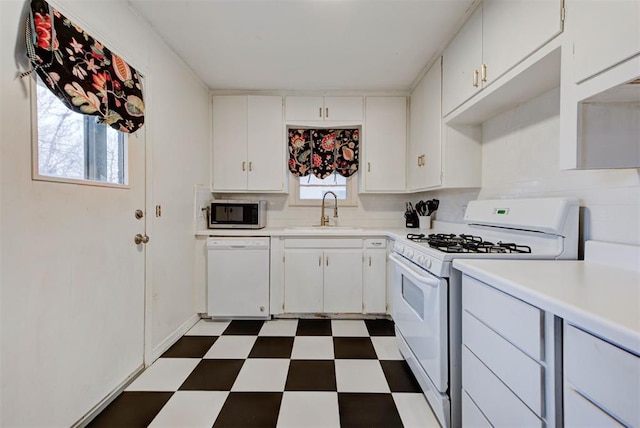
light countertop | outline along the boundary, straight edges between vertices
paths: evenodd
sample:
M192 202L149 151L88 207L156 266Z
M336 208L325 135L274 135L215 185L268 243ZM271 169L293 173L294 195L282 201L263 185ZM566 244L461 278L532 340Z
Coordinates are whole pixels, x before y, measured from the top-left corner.
M617 268L599 264L594 262L559 260L508 260L458 259L453 262L453 267L464 273L541 309L552 313L581 328L640 355L640 272Z
M242 237L255 236L286 237L323 237L327 236L336 237L388 237L393 239L404 238L410 233L424 233L414 228L381 228L319 227L288 227L284 228L270 227L259 229L206 229L197 231L196 236L204 237L213 236L221 237L234 236Z

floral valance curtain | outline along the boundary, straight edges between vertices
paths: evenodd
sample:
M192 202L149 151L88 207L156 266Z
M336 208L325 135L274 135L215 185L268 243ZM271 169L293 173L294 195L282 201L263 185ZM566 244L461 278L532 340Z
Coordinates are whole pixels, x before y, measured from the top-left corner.
M80 27L71 21L43 0L32 0L27 20L26 39L27 53L33 68L50 90L70 109L81 114L98 116L98 122L106 124L122 132L131 133L142 127L144 120L144 106L142 90L138 72L121 58L112 52L101 43L90 36Z
M301 177L312 174L321 179L326 178L334 172L345 177L351 177L358 169L359 139L359 129L290 129L288 133L289 149L289 170L294 176Z

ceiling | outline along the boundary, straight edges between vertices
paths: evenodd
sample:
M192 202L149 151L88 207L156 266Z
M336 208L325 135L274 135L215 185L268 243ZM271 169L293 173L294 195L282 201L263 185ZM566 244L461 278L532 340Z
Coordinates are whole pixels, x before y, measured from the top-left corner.
M432 62L461 25L474 0L127 0L140 14L211 89L226 90L343 91L407 91L426 65Z

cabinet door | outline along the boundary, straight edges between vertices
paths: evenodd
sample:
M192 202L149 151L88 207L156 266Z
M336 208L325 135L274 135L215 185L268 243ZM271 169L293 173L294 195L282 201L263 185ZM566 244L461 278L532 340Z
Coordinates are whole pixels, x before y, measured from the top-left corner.
M331 313L362 313L362 304L363 300L362 285L363 281L362 274L362 250L325 250L324 255L324 312Z
M213 123L213 189L222 191L239 190L247 190L247 96L214 96L212 99L213 107L212 111Z
M282 110L282 98L278 96L248 96L248 155L247 159L248 179L248 189L256 191L279 191L284 188L285 158L285 143Z
M285 250L284 277L285 286L284 289L284 311L288 313L313 313L323 312L323 252L320 250L304 250Z
M483 85L489 84L535 51L562 31L561 10L562 0L486 0L483 5L482 42L482 52L483 62L486 66L486 76Z
M640 53L640 2L636 0L593 0L589 1L579 0L566 0L567 16L567 23L573 44L574 82L579 82Z
M314 97L292 96L286 96L286 121L322 121L324 116L323 107L323 97L319 96Z
M364 252L363 287L363 313L386 313L386 250L369 250Z
M363 114L363 97L324 97L324 119L331 121L343 121L362 122Z
M442 70L440 62L437 62L426 75L424 80L426 97L424 120L424 133L422 171L422 188L428 188L437 187L442 184L441 175L442 168L441 159L442 155L441 151L442 143L441 139L442 109L441 98Z
M407 106L405 97L366 97L365 139L363 143L365 147L364 178L364 190L374 192L404 192L406 185L406 134L407 124L406 120Z
M470 18L446 49L443 55L443 108L445 116L472 96L479 90L479 85L474 87L474 69L479 72L482 62L482 11L480 7Z
M411 94L410 100L409 117L409 132L407 166L407 189L411 191L419 190L424 187L424 169L422 166L422 155L425 154L426 138L426 125L425 121L428 98L426 75L415 88Z

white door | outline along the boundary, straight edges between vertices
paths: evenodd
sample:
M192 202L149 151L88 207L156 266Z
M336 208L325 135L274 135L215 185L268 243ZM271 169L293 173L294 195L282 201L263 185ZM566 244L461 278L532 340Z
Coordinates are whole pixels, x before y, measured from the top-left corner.
M391 254L390 258L394 269L392 285L393 289L393 317L396 327L412 351L420 365L438 391L444 393L448 387L448 323L447 292L448 284L446 280L434 276L426 271L420 270L411 263L396 254Z
M489 84L554 37L562 31L561 10L561 0L488 0L483 3L482 49L483 63L487 65L485 85Z
M324 116L323 107L323 97L287 96L286 99L286 117L287 121L322 121Z
M442 83L442 70L440 62L437 62L424 77L424 91L426 95L424 122L424 150L421 169L422 186L426 188L436 187L442 185L442 151L442 134L441 130L442 116L441 91Z
M365 141L364 145L366 161L365 166L365 191L378 192L404 192L406 185L406 165L407 123L406 119L407 111L406 97L366 97Z
M344 121L361 122L363 117L363 97L324 97L324 119L330 121Z
M590 1L578 0L567 0L567 24L569 28L570 38L573 42L572 51L573 58L574 82L579 82L640 53L640 2L636 0L594 0Z
M247 127L247 96L214 96L212 101L213 105L213 187L215 191L247 190Z
M379 250L368 250L364 252L363 295L363 313L386 313L386 249Z
M285 172L285 151L286 143L284 134L282 96L248 96L248 145L247 166L248 172L247 189L257 191L279 191L284 188Z
M288 313L300 313L323 312L323 254L322 250L316 250L301 249L297 250L285 250L284 277L285 284L284 291L284 311Z
M443 57L443 114L446 115L476 93L481 85L474 86L474 69L479 73L482 62L482 11L480 7L463 27L444 52Z
M331 313L362 313L362 250L325 250L324 255L324 312Z

